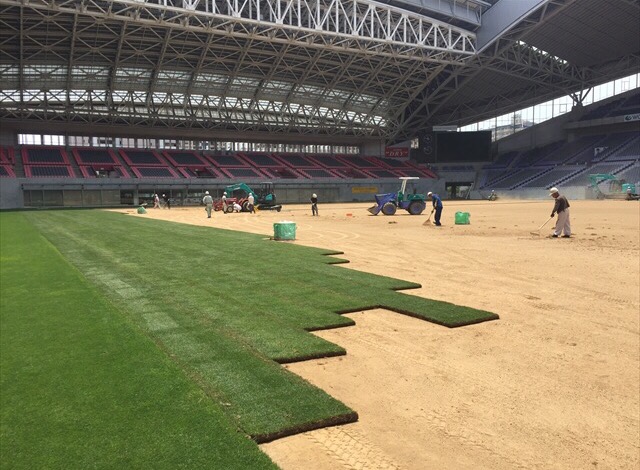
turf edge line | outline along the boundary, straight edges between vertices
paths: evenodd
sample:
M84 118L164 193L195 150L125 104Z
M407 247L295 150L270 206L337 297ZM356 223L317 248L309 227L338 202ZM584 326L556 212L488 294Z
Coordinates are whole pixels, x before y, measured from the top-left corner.
M267 443L278 439L306 432L323 428L346 424L356 422L358 421L358 415L356 411L349 413L340 415L314 422L281 430L277 432L265 434L259 434L250 436L253 440L259 444Z

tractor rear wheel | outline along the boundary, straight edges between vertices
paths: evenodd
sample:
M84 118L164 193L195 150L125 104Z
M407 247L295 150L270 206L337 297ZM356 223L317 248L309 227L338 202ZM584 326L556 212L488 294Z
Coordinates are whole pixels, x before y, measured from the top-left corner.
M426 203L423 201L412 201L408 207L408 212L412 215L419 215L424 211L426 207Z
M383 205L382 209L382 213L385 215L393 215L396 213L397 207L393 202L388 202Z

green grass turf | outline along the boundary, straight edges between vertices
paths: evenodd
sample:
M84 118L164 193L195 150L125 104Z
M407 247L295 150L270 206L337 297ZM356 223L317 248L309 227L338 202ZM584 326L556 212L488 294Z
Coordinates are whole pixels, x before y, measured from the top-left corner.
M25 213L26 217L141 331L150 337L237 422L239 427L259 442L331 423L347 422L356 418L356 413L272 362L288 362L310 358L343 354L345 350L306 332L312 330L350 325L353 321L335 313L382 307L448 326L459 326L498 318L495 314L403 294L394 290L419 287L412 283L331 266L340 260L325 256L328 251L266 241L263 236L152 220L101 211L52 211Z
M239 433L233 420L195 384L147 337L136 328L48 243L20 213L0 214L0 469L101 469L134 468L172 469L182 468L257 469L277 468L254 442Z

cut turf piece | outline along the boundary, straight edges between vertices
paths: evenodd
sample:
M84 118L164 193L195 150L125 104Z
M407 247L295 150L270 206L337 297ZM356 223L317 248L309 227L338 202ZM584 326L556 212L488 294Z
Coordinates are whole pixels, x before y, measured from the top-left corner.
M215 399L227 404L224 409L246 433L259 441L328 424L357 419L353 411L280 367L274 361L283 363L312 358L345 354L344 349L308 332L314 330L352 325L352 320L337 313L381 307L449 326L458 326L497 318L495 314L404 294L396 290L421 287L414 283L333 266L340 259L331 257L335 252L289 244L270 243L260 235L139 218L103 211L52 211L25 214L45 236L143 332L149 336Z

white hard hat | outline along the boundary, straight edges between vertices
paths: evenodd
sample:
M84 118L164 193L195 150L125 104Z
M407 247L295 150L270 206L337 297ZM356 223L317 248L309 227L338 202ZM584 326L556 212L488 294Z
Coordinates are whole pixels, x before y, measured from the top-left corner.
M427 196L429 197L432 196L433 193L432 192L428 192Z
M318 196L314 193L313 195L312 193L312 197L314 197L314 198Z
M223 192L223 195L227 195L227 192Z
M209 195L209 192L207 191L205 191L205 195Z
M552 195L556 193L560 193L559 192L558 188L554 187L553 187L548 191L550 191L550 195Z

